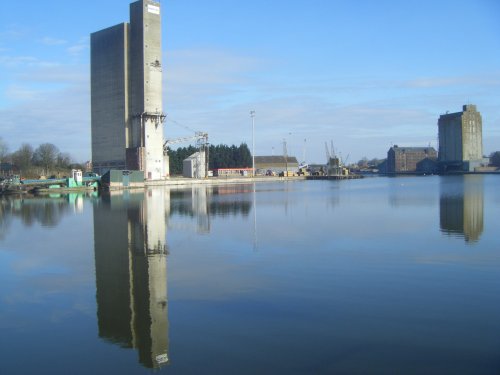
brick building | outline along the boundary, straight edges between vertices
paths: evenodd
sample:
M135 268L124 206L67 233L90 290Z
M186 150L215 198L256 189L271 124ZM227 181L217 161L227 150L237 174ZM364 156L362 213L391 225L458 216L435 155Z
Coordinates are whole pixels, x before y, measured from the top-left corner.
M389 149L387 156L387 174L406 173L432 173L436 172L436 167L437 153L435 149L431 147L399 147L396 145Z

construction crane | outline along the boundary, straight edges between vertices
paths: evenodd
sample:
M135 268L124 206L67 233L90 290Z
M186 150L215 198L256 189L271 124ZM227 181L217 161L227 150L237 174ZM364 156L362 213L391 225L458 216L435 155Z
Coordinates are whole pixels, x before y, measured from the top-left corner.
M195 140L196 142L196 146L199 150L201 152L205 153L205 167L204 165L205 172L205 176L208 176L209 155L208 138L208 133L202 132L195 132L195 136L190 136L173 139L168 139L164 141L163 147L163 151L164 157L167 161L167 175L170 175L169 168L169 157L168 153L169 147L174 144L187 142Z
M189 127L178 122L174 120L169 116L166 116L167 121L171 122L195 134L193 136L189 136L173 139L166 139L163 146L164 154L167 155L167 151L169 146L174 144L188 142L196 139L196 144L200 151L208 145L208 133L196 131Z
M167 154L168 152L168 148L169 146L174 144L188 142L194 140L196 140L197 147L201 149L207 145L208 145L208 133L202 132L195 132L195 136L190 136L173 139L169 139L165 140L163 147L164 153Z

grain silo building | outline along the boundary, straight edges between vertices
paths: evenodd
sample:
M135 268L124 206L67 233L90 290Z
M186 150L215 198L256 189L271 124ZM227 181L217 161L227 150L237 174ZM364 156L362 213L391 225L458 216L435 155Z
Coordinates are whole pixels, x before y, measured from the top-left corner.
M438 121L439 145L439 152L438 157L440 166L443 171L472 171L483 163L482 130L482 120L481 115L477 110L475 105L463 105L463 111L455 113L441 115Z
M101 174L111 169L127 169L144 171L145 178L150 181L165 178L165 159L163 153L163 124L164 116L162 106L162 80L161 27L160 4L151 0L141 0L130 4L130 23L123 23L91 34L91 121L93 169Z

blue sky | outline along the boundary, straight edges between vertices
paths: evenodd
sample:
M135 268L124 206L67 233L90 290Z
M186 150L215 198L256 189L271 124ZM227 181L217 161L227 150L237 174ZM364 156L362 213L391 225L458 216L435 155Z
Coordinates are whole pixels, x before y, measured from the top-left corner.
M385 157L391 144L437 147L437 119L442 113L460 111L464 103L476 104L483 117L484 154L500 149L500 2L496 0L456 1L404 1L266 0L240 1L162 0L164 67L164 111L171 120L165 123L165 137L172 138L192 135L186 128L208 132L211 143L252 143L250 110L255 110L255 155L282 154L285 139L289 153L309 162L325 162L325 140L350 163L361 158ZM89 33L129 20L129 0L118 0L69 2L56 0L37 1L29 0L21 3L4 2L0 15L0 136L14 152L23 141L35 145L49 141L81 162L90 159Z

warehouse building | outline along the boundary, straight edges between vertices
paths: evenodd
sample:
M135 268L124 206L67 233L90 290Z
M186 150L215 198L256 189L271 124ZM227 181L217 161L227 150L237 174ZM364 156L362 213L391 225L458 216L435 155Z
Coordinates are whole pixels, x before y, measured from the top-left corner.
M431 147L399 147L396 145L389 149L387 156L387 173L390 174L419 173L426 174L435 173L437 170L437 153L435 149Z
M255 156L255 164L256 174L265 174L268 170L278 174L282 172L290 171L297 172L299 164L296 157L290 156Z

